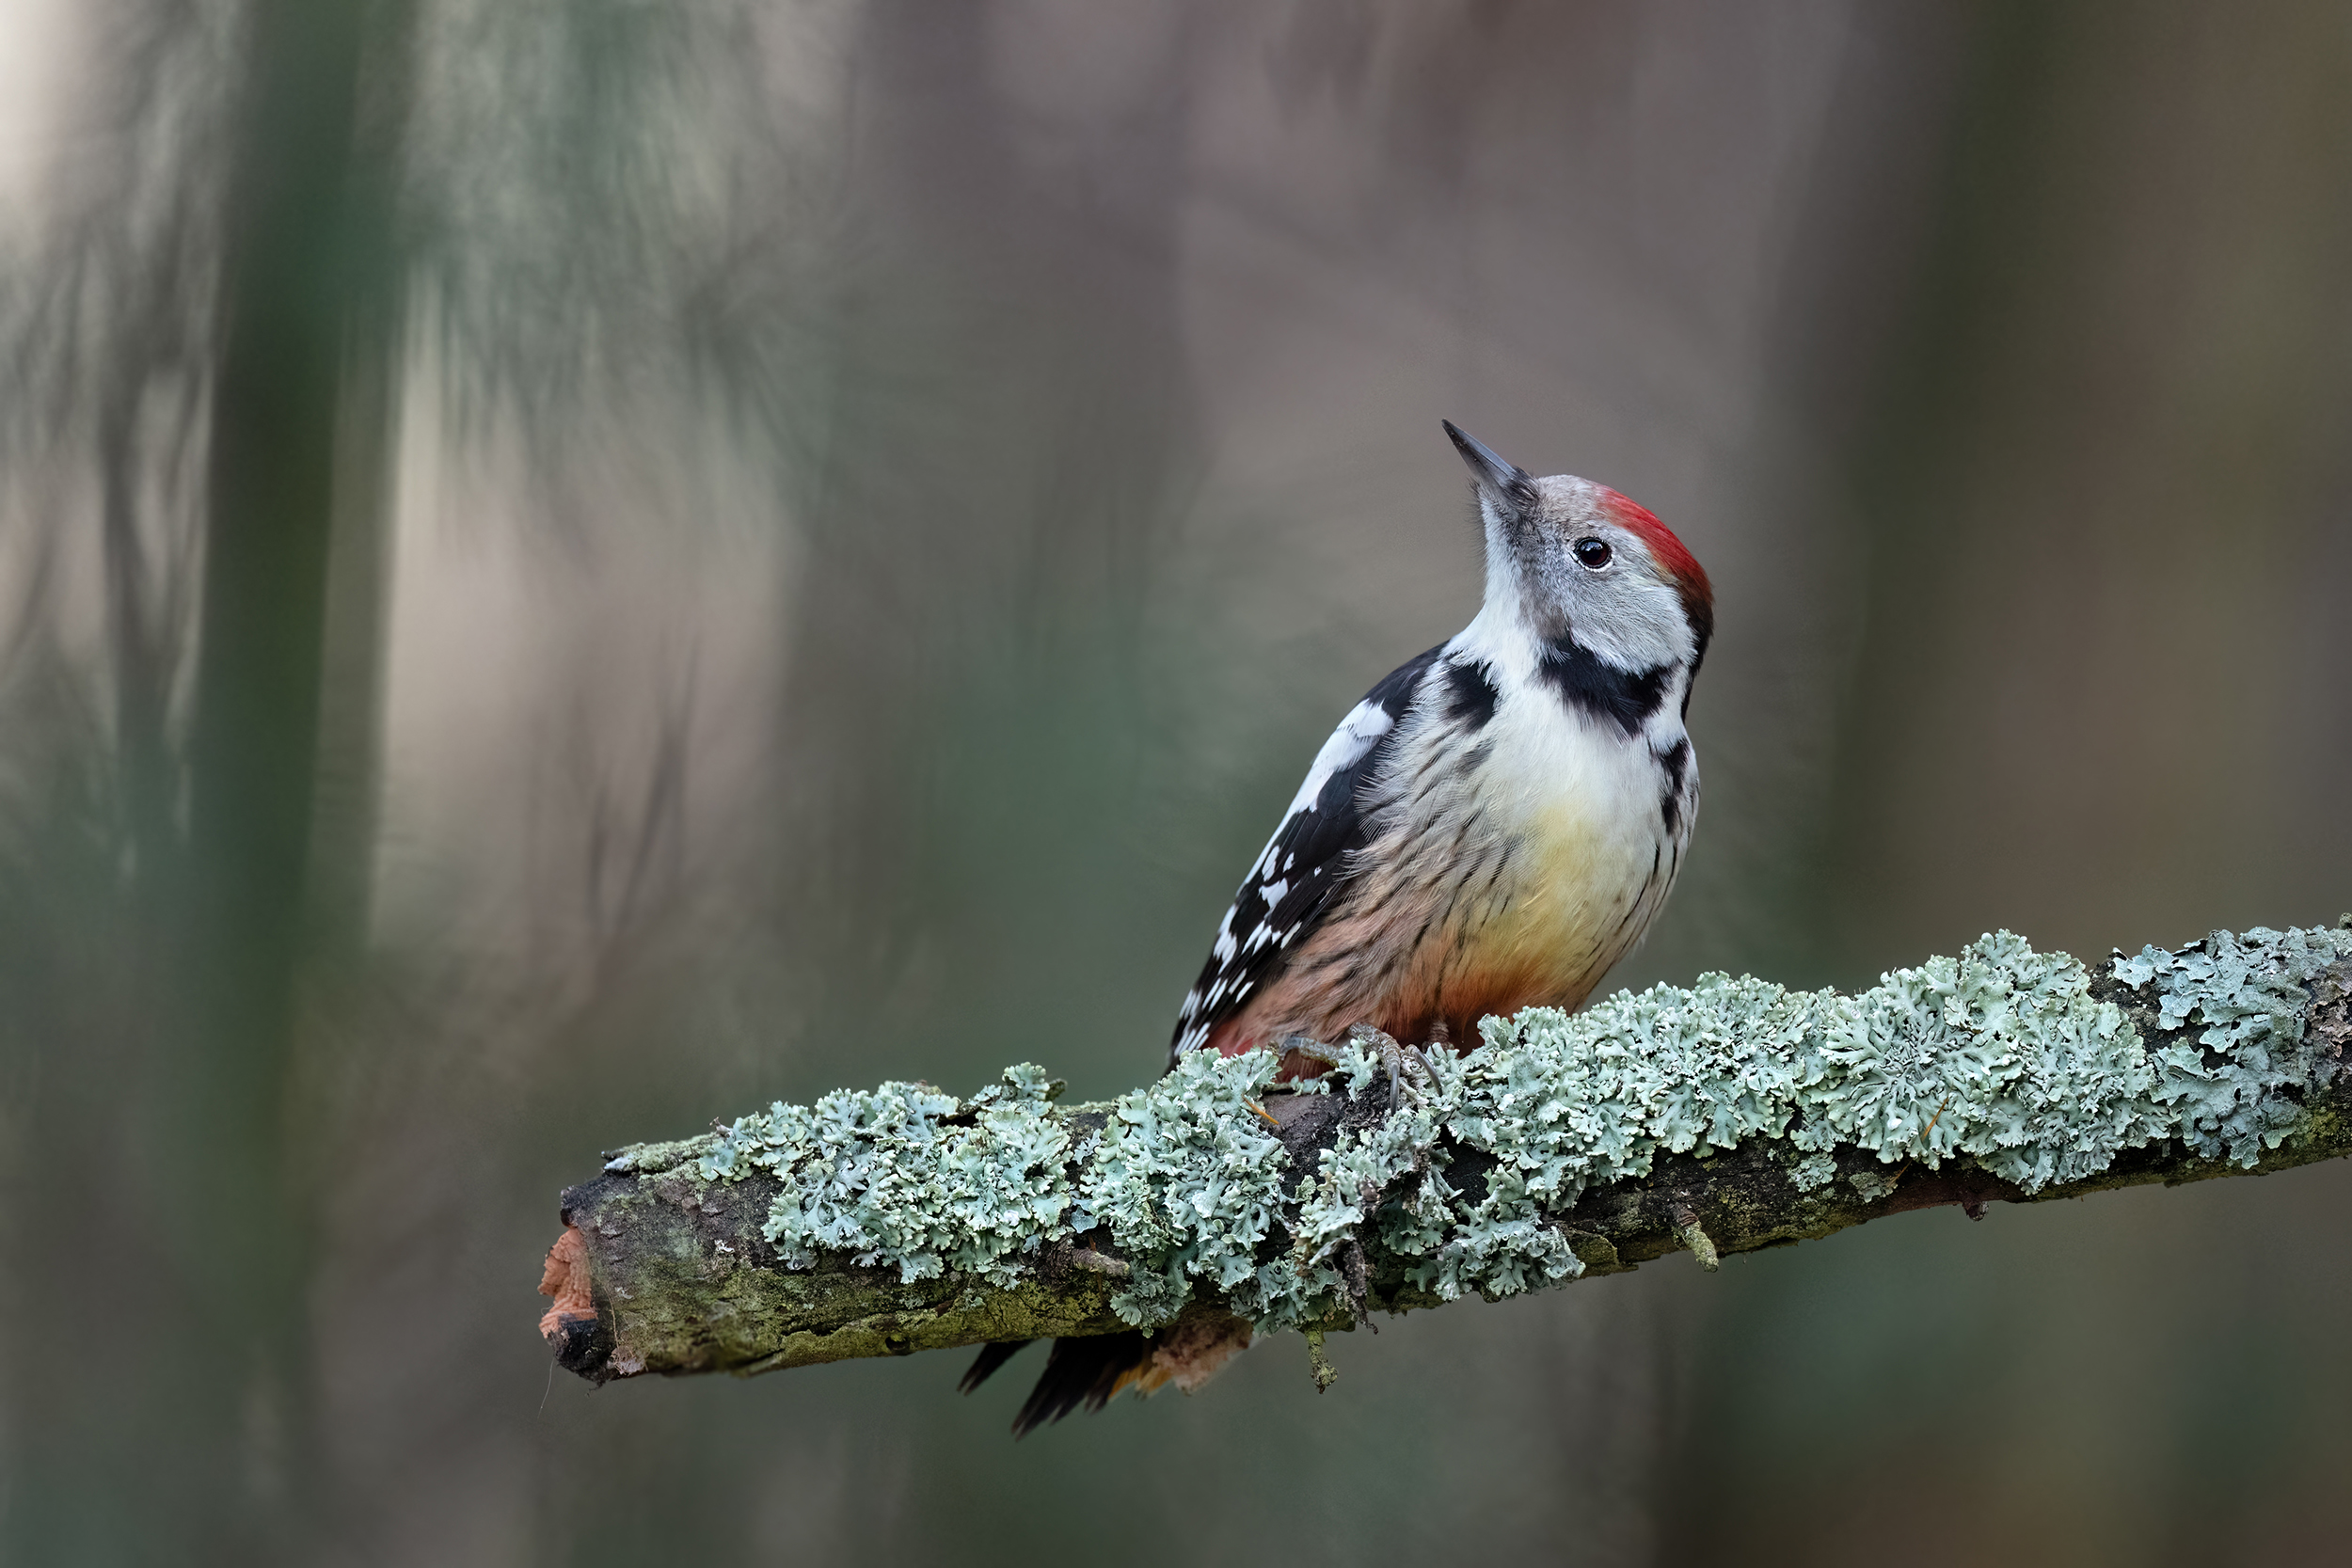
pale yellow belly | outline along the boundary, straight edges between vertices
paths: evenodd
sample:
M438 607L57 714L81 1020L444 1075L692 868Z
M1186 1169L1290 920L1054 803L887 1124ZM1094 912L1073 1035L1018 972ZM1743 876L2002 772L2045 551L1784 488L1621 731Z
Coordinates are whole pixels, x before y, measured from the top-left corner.
M1420 770L1413 756L1400 758L1398 777L1433 782L1388 812L1336 908L1270 982L1211 1042L1232 1052L1296 1033L1329 1041L1356 1023L1371 1023L1409 1041L1443 1035L1469 1045L1480 1018L1538 1005L1576 1008L1641 938L1662 904L1680 859L1660 810L1661 777L1645 745L1623 745L1559 721L1551 711L1506 703L1489 731L1494 742L1482 767Z
M1232 1052L1296 1033L1329 1041L1356 1023L1371 1023L1410 1042L1444 1036L1464 1046L1473 1041L1479 1018L1537 1005L1578 1007L1617 959L1639 940L1664 895L1669 849L1656 835L1569 805L1507 830L1464 834L1458 819L1441 810L1374 847L1377 869L1349 888L1344 905L1294 957L1282 974L1213 1042Z

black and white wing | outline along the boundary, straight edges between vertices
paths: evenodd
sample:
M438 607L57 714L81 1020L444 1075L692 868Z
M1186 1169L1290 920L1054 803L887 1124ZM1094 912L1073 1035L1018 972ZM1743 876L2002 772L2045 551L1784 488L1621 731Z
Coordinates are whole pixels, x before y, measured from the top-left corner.
M1292 948L1320 922L1349 866L1349 856L1367 843L1359 794L1394 744L1395 731L1442 645L1416 657L1383 679L1353 708L1321 748L1282 821L1248 874L1223 921L1202 971L1180 1008L1170 1050L1171 1064L1181 1053L1205 1044L1218 1025L1241 1010L1249 996L1280 972Z

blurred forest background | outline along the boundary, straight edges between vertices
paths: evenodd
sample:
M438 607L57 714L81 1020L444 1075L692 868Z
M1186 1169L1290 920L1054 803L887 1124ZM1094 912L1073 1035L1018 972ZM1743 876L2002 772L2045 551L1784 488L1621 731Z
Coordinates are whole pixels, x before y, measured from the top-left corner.
M1263 1345L1209 1388L1007 1439L1037 1353L969 1400L948 1357L597 1390L548 1372L532 1291L559 1192L615 1145L888 1076L966 1088L1033 1058L1093 1099L1147 1080L1231 887L1335 718L1375 678L1468 618L1479 567L1447 416L1528 467L1608 482L1673 523L1713 574L1721 629L1692 714L1708 785L1691 871L1628 984L1723 969L1848 987L2002 925L2075 953L2337 916L2352 882L2352 29L2340 4L1306 0L5 0L0 53L0 1557L22 1563L1209 1562L1514 1559L1585 1563L2259 1563L2340 1560L2352 1389L2346 1168L1965 1219L1938 1210L1701 1275L1684 1259L1542 1297L1413 1317L1334 1344L1343 1380L1318 1400L1295 1338Z

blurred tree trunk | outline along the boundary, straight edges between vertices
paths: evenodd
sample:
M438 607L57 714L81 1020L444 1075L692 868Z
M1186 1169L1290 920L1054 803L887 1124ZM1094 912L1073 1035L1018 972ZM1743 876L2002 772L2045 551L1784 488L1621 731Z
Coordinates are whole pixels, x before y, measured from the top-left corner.
M1996 2L1964 8L1962 76L1945 149L1914 178L1933 201L1930 241L1878 354L1840 391L1853 417L1829 418L1867 533L1866 630L1851 668L1817 906L1829 973L1863 973L1990 918L2053 944L2082 945L2126 910L2152 935L2265 907L2335 911L2346 821L2326 768L2279 766L2344 735L2339 558L2344 425L2352 396L2342 278L2352 254L2345 167L2352 41L2336 8L2292 2L2226 13L2179 5L2114 8ZM1662 1560L1860 1560L1890 1518L1960 1562L2010 1550L1986 1487L1951 1485L1986 1449L1963 1420L1901 1449L1899 1470L1868 1467L1888 1436L1840 1408L1838 1442L1758 1462L1761 1395L1699 1377L1661 1471L1717 1507L1666 1510ZM1795 1366L1847 1359L1854 1323L1811 1306L1868 1286L1870 1262L1835 1254L1804 1279L1785 1273L1710 1324L1696 1355L1717 1367L1753 1357L1764 1323L1805 1325L1770 1349ZM2168 1542L2167 1560L2205 1561L2234 1549L2231 1516L2144 1479L2151 1507L2129 1509L2144 1538L2095 1528L2099 1550L2136 1560L2140 1540ZM2026 1397L2014 1372L1975 1384L2008 1439L2049 1418L2065 1395ZM1846 300L1823 295L1787 328L1809 348L1849 323ZM2274 1459L2253 1438L2233 1447L2249 1470L2298 1464L2289 1426ZM2268 559L2303 562L2307 594L2284 593ZM2010 1479L2010 1509L2040 1507L2040 1481ZM2186 1227L2165 1244L2193 1252L2212 1235ZM1824 228L1823 249L1851 246L1852 230ZM1857 52L1858 73L1884 75L1880 59ZM1924 1358L1964 1356L1947 1341Z
M244 87L230 146L188 777L187 872L175 895L187 1007L160 1045L162 1192L186 1297L176 1315L204 1341L205 1386L191 1403L180 1486L203 1504L199 1544L222 1559L305 1558L305 1518L318 1506L304 1294L310 1240L294 1178L295 1038L305 965L325 935L349 932L365 891L350 862L365 853L365 829L316 837L337 527L347 561L371 562L387 476L383 436L396 314L391 160L409 19L405 3L260 0L247 20ZM337 643L370 659L375 647L373 573L348 573L358 628ZM345 692L372 691L373 673L342 670ZM371 703L337 726L367 731Z
M1153 47L1121 61L1116 111L1092 141L1025 125L1019 88L992 59L992 40L1019 26L1018 8L982 0L949 7L882 0L856 13L851 219L868 254L832 326L823 442L808 463L798 511L806 553L784 626L789 771L777 782L789 896L776 912L785 946L814 955L795 1005L820 997L801 1050L871 1029L870 998L907 987L914 964L945 964L934 984L965 1012L1021 1038L1018 954L1046 940L1002 911L1069 910L1074 886L1100 897L1069 816L1050 834L1007 836L1005 800L1059 788L1068 813L1097 811L1133 791L1135 667L1144 589L1191 477L1198 421L1184 360L1180 286L1188 93L1203 30L1195 15L1153 16ZM990 942L940 943L931 936L956 900L974 897L991 909ZM1076 920L1046 928L1066 952L1101 941L1107 922ZM943 882L943 855L988 857Z

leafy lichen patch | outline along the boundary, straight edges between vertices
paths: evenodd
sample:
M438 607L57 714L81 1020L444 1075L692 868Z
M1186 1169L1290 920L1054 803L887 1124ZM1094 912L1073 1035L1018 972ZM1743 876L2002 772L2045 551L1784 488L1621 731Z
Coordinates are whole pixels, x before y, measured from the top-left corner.
M1131 1272L1112 1306L1128 1323L1155 1326L1173 1321L1200 1281L1223 1293L1232 1309L1262 1327L1290 1324L1302 1295L1297 1267L1287 1258L1258 1256L1279 1224L1290 1155L1257 1107L1275 1073L1273 1055L1260 1052L1229 1058L1206 1053L1187 1053L1161 1080L1115 1101L1079 1180L1074 1223L1084 1231L1106 1227Z
M806 1107L779 1102L719 1131L694 1166L704 1180L724 1180L762 1168L786 1179L762 1232L788 1267L809 1267L823 1251L848 1254L860 1265L894 1265L904 1281L931 1278L952 1270L1007 1288L1023 1277L1017 1260L1065 1236L1073 1192L1071 1128L1049 1106L1057 1087L1035 1066L1023 1063L967 1102L921 1084L887 1083L871 1091L839 1090Z
M1826 1153L1815 1152L1793 1164L1789 1171L1791 1181L1801 1193L1811 1193L1826 1185L1835 1179L1836 1168L1835 1160Z
M2175 952L2146 946L2138 956L2113 960L2113 974L2123 985L2153 988L2163 1031L2195 1030L2195 1037L2169 1043L2152 1056L2157 1097L2172 1113L2178 1135L2200 1154L2250 1167L2264 1148L2276 1148L2300 1123L2300 1095L2342 1069L2341 1045L2306 1027L2314 985L2332 981L2334 968L2352 954L2352 931L2291 929L2282 933L2259 927L2239 935L2220 931Z

